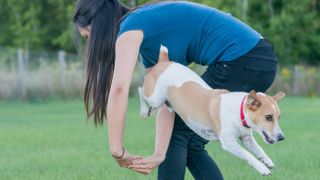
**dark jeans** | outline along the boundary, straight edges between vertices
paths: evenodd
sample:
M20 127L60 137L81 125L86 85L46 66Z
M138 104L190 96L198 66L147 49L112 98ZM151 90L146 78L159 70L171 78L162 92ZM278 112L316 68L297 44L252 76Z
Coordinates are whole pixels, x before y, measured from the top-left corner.
M270 87L275 78L277 66L277 59L272 46L267 40L262 39L251 51L235 60L226 62L217 62L210 65L207 70L202 76L206 83L213 88L220 88L227 89L231 91L243 91L248 92L253 89L257 91L264 92ZM158 180L184 180L186 165L196 180L217 180L224 179L218 167L211 157L210 157L205 149L205 145L209 142L196 134L181 120L181 118L176 114L173 132L165 161L158 167Z

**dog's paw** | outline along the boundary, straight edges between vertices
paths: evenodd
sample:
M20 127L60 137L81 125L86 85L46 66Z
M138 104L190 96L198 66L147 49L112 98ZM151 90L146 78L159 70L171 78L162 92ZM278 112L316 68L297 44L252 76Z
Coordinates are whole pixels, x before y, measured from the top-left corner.
M257 160L252 162L254 164L251 164L260 174L264 176L268 176L272 174L271 173L270 169L269 169L261 162Z
M272 174L270 170L269 172L268 172L264 174L261 175L265 176L271 176Z
M269 169L273 169L275 166L271 159L268 157L261 157L263 158L259 158Z
M149 109L147 108L141 108L140 111L140 116L144 119L148 118L149 116Z
M259 171L261 175L266 176L270 176L272 174L270 170L269 168L268 170L268 168L264 166L260 168L259 168L258 172Z

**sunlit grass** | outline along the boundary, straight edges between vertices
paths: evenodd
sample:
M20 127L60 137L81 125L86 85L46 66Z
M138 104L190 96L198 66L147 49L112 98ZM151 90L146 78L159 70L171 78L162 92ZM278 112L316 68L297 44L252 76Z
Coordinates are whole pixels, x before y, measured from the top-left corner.
M0 179L116 179L156 179L156 171L148 176L144 176L118 166L109 153L107 145L107 139L106 126L95 128L91 122L86 123L82 101L53 101L45 103L0 102ZM309 179L320 179L320 143L319 139L320 133L320 99L314 98L297 98L291 97L286 99L280 104L282 112L281 126L286 136L285 142L267 146L257 135L256 138L266 152L273 160L276 166L271 177L262 177L251 167L238 158L222 150L219 142L209 143L207 148L213 158L219 166L226 180L241 179L275 179L279 180L288 179L292 180ZM131 99L127 119L125 138L125 147L132 153L146 156L152 154L154 145L154 119L144 120L139 117L139 104L137 99ZM186 179L192 179L191 175L187 172Z

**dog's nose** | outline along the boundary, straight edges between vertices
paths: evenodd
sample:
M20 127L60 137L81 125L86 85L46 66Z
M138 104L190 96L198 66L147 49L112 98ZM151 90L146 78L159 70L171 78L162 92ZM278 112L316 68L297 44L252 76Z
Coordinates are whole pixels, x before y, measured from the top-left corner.
M282 135L284 134L279 134L277 137L278 141L282 141L286 138Z

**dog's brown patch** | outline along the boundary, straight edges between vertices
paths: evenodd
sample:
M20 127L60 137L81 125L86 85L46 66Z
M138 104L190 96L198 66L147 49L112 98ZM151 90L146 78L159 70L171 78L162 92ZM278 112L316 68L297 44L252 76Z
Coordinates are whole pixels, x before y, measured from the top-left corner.
M261 104L257 109L253 111L248 107L249 109L250 118L251 118L253 123L259 126L265 127L269 132L273 134L275 129L275 127L279 119L280 113L280 109L276 100L272 97L264 95L258 94L257 93L257 97ZM272 115L273 118L272 121L267 121L265 117L267 115Z
M220 95L229 92L226 90L209 90L204 88L196 82L185 82L181 87L171 86L168 89L168 99L175 110L179 114L183 120L187 120L187 117L215 130L215 132L219 134L221 129L220 116L220 99L221 101Z
M168 53L167 51L162 51L160 50L158 61L156 65L151 68L147 74L144 79L144 83L143 90L144 95L148 97L152 95L153 92L157 81L160 76L171 63L169 60Z
M152 68L145 77L144 80L143 92L146 97L147 97L151 96L154 91L155 85L156 87L156 81L157 83L158 79L160 76L171 63L172 62L159 62L153 67Z

